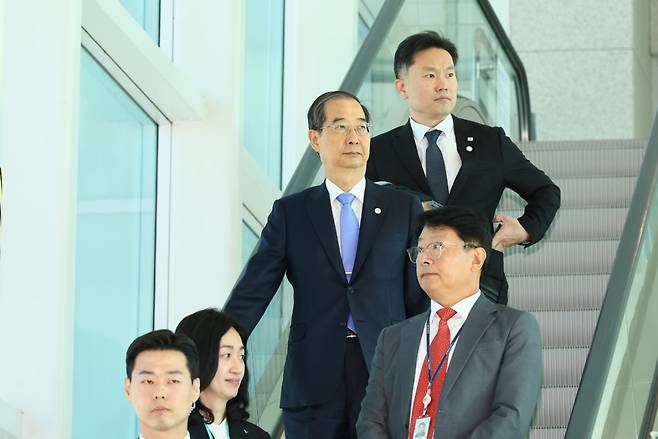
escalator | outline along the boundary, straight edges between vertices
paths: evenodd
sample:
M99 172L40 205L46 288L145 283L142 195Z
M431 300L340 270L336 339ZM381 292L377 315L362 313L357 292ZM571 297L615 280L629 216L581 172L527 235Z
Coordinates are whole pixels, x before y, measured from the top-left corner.
M655 210L656 165L658 158L658 135L655 128L647 150L643 141L608 144L548 143L531 142L533 133L528 85L523 66L487 0L446 1L386 0L381 6L340 88L356 94L371 111L374 136L404 123L408 117L407 105L398 97L393 85L393 55L398 43L407 35L427 29L436 30L453 41L461 52L457 70L460 96L454 114L461 117L503 127L535 164L557 179L567 202L545 240L528 251L513 248L506 260L510 283L510 305L534 313L541 325L544 347L544 384L531 432L532 438L645 437L605 435L624 422L617 419L626 416L624 398L638 402L634 420L642 410L642 425L650 429L655 417L643 408L655 405L657 348L646 348L647 334L658 334L655 317L634 321L630 309L656 316L656 296L648 294L657 284L650 267L658 265L658 255L653 245L658 225ZM250 338L251 406L252 419L278 438L282 433L278 404L292 307L292 289L285 281ZM296 193L323 180L318 155L308 147L283 194ZM609 172L599 175L597 168L585 179L582 169L569 167L574 163L596 164L598 155L609 156ZM505 194L499 210L514 215L524 205L512 194ZM609 206L605 196L600 201L589 186L608 184L616 204ZM638 400L633 373L641 363L646 390ZM574 258L598 261L589 265L571 261L566 254ZM610 228L594 233L597 224L610 224ZM578 196L592 191L595 201ZM653 323L652 332L644 327Z

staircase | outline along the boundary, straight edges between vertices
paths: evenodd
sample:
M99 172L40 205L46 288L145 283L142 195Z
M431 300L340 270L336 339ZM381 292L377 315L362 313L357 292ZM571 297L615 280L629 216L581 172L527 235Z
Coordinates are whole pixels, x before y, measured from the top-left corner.
M529 311L537 318L542 334L543 356L543 384L530 435L531 439L551 439L564 437L605 292L609 276L643 156L646 142L637 140L615 141L536 142L519 145L527 158L551 177L562 190L562 205L551 228L543 240L538 244L526 249L519 246L506 250L505 269L509 283L509 306ZM506 191L499 206L499 211L516 217L520 216L525 202L512 192Z

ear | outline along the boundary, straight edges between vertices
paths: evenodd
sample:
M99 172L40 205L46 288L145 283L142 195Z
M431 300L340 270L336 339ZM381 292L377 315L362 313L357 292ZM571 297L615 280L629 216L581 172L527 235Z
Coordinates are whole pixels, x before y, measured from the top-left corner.
M198 400L200 395L200 378L195 378L192 383L193 387L193 395L194 401Z
M471 270L475 272L481 271L487 256L485 249L481 247L476 247L478 248L473 249L473 258Z
M396 79L394 84L396 89L398 93L402 99L407 99L407 95L406 90L404 79Z
M319 131L313 130L309 130L308 135L309 141L311 145L311 146L315 151L319 153L320 148L319 143L319 138L320 134Z
M131 383L130 379L126 378L124 380L124 394L129 401L130 399L130 387Z

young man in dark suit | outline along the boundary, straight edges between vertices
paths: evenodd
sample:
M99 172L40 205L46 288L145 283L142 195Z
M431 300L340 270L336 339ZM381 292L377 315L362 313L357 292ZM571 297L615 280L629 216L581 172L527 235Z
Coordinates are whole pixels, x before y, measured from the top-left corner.
M422 209L417 199L409 194L376 185L364 178L370 149L369 114L356 97L338 90L320 95L311 106L308 113L310 145L319 155L326 178L324 183L276 201L263 231L256 251L247 264L224 309L251 332L262 316L286 274L294 290L294 302L281 397L285 435L289 439L356 438L355 425L368 378L368 370L378 335L383 328L425 310L428 303L416 280L413 267L405 257L405 248L415 245L414 224Z
M456 207L446 207L425 212L420 222L418 246L409 249L409 257L416 263L418 279L422 288L431 299L430 311L382 330L372 363L370 379L357 426L359 439L400 438L424 438L459 439L463 438L512 439L527 439L532 416L539 396L541 381L541 339L538 325L532 314L490 302L482 296L479 284L481 272L491 248L491 232L488 222L473 210Z
M455 67L458 58L456 48L452 42L431 31L427 31L407 37L398 47L394 57L395 86L400 96L409 103L410 119L406 124L373 138L366 176L372 181L385 181L420 194L425 209L437 204L444 206L458 205L475 209L500 226L493 237L493 251L481 283L484 294L495 302L507 304L507 282L504 275L502 252L504 248L519 244L528 246L537 242L544 236L560 205L560 190L544 173L527 160L501 128L494 128L455 117L451 113L457 101L457 81ZM510 188L527 201L523 215L518 218L494 213L505 188Z

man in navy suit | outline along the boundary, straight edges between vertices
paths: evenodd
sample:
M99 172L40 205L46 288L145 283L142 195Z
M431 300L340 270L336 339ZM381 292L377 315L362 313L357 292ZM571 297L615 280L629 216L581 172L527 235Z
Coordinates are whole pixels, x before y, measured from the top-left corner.
M543 172L526 159L501 128L494 128L455 117L451 113L457 101L457 82L455 68L458 56L453 43L430 30L406 38L397 48L394 59L395 85L400 96L409 103L410 119L406 124L373 138L371 155L366 175L373 182L385 181L410 190L420 195L426 208L435 203L445 206L462 206L474 209L500 225L493 238L493 250L481 280L481 287L484 294L494 302L507 303L507 283L504 273L502 252L504 248L519 244L528 246L540 241L550 225L560 205L560 190ZM505 188L510 188L527 201L523 214L518 218L494 213Z
M426 309L428 303L417 282L413 267L406 258L405 249L416 244L414 224L422 209L418 199L406 193L375 185L364 178L370 150L369 114L356 97L348 93L338 91L323 94L311 105L308 114L310 144L319 155L326 179L323 184L276 201L263 231L256 251L247 264L224 309L252 332L286 274L294 289L294 303L281 398L285 433L287 438L356 438L355 425L368 378L368 370L378 336L382 329Z

